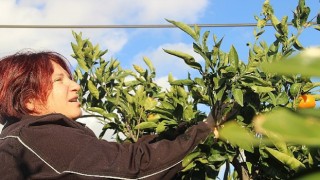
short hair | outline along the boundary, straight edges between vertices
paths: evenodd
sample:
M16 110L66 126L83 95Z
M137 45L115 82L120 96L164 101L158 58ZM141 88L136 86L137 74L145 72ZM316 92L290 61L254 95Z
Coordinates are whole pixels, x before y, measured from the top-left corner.
M52 88L52 81L51 77L54 71L52 61L58 64L71 76L70 65L66 58L56 52L47 51L45 52L36 52L29 50L25 51L21 51L11 55L1 58L0 63L0 123L3 124L11 120L17 121L21 119L22 116L32 113L26 106L26 104L30 99L34 99L42 103L46 102L49 93Z

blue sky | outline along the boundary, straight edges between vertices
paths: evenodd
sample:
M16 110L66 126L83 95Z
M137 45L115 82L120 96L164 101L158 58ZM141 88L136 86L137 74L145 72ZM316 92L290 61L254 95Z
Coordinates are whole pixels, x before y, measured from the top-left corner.
M166 0L138 0L134 1L126 0L80 0L76 1L70 0L0 0L0 24L26 24L71 25L146 24L168 24L165 18L190 24L199 23L212 24L241 23L255 23L254 15L259 15L264 0L226 0L222 1L214 0L178 0L174 1ZM70 31L82 32L83 36L99 44L104 49L110 49L106 58L113 57L121 61L121 65L125 68L132 68L132 64L143 65L142 57L147 56L153 61L156 67L158 79L163 78L170 72L177 77L184 77L189 69L178 59L163 52L162 48L175 49L192 53L192 39L180 30L175 28L164 29L0 29L1 46L0 51L0 56L10 54L22 49L27 48L38 50L53 50L61 53L71 60L75 64L74 60L70 57L71 51L70 42L74 40ZM208 30L219 38L224 37L222 46L223 50L228 51L231 45L235 46L242 60L246 62L248 51L247 42L253 42L253 27L228 27L226 28L202 28L203 31ZM291 21L293 11L298 1L282 1L270 0L279 19L286 14ZM300 39L303 45L317 45L319 39L315 38L317 30L307 30ZM310 17L315 17L319 10L320 2L313 0L305 0L312 10ZM262 38L270 42L274 40L272 31Z
M165 18L190 24L201 24L255 23L254 15L260 15L263 0L159 0L62 0L0 0L0 24L5 25L118 25L147 24L168 24ZM11 54L23 49L30 48L36 50L51 50L59 52L65 56L75 65L75 61L69 56L72 52L70 43L74 41L71 31L82 32L84 37L88 38L94 43L98 43L102 49L109 49L106 59L111 57L116 58L121 62L121 66L127 69L132 68L132 64L143 65L142 56L150 57L156 68L158 82L166 86L167 75L171 73L177 78L185 78L190 69L179 59L163 52L163 48L183 51L192 54L192 41L190 37L177 28L153 29L12 29L0 28L0 57ZM233 44L236 48L241 59L246 62L248 51L246 43L253 42L253 27L230 27L226 28L202 28L202 32L208 29L211 33L210 42L214 33L218 38L224 37L222 49L227 52ZM289 22L298 0L269 0L274 8L276 16L280 19L285 15L289 15ZM300 42L306 46L314 46L319 45L319 31L309 29L301 35ZM306 4L311 8L310 18L316 16L319 11L320 3L316 0L306 0ZM273 42L273 31L265 34L262 38L269 42Z

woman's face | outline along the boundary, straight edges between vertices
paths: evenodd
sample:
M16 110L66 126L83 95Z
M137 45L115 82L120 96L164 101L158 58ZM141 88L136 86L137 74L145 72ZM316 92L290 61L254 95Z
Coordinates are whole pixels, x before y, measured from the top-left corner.
M80 104L78 101L78 91L80 90L80 86L75 82L73 81L69 75L61 66L54 62L52 62L54 71L51 78L52 78L53 85L52 86L52 90L49 92L47 101L41 109L40 114L59 113L60 113L66 116L71 119L75 119L81 116L81 113Z

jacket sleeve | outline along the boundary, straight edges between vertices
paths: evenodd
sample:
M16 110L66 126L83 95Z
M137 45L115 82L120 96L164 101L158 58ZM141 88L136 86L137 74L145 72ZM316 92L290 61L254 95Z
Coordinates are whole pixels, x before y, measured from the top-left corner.
M40 157L58 173L70 173L81 174L85 176L115 178L127 178L168 179L175 175L181 167L180 163L182 159L207 137L211 130L206 124L201 122L197 125L193 126L184 133L173 140L162 140L157 142L151 143L155 136L146 136L136 143L125 143L121 144L114 142L108 142L104 140L100 140L95 137L86 133L80 129L57 126L40 127L29 128L22 131L21 136L22 140L32 148L35 153Z
M0 147L0 163L1 161L0 174L1 178L0 179L9 179L22 180L24 179L22 171L19 169L21 169L20 165L19 158L15 157L13 147L12 145L7 145L9 146L4 146Z

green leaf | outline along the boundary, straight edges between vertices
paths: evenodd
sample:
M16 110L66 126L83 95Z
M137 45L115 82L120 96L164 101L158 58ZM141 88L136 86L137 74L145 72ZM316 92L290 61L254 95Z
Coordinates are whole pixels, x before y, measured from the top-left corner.
M188 166L184 168L180 171L182 172L185 172L190 170L195 167L196 167L197 164L195 162L191 162L191 163L187 165Z
M146 57L143 57L143 59L144 61L151 71L151 72L155 72L155 69L150 59Z
M304 49L303 46L298 39L295 39L295 43L294 41L293 45L297 50L303 50Z
M219 49L221 45L224 38L225 37L221 38L217 43L216 38L214 38L215 45L213 46L218 49Z
M264 71L272 73L276 73L286 75L300 74L306 76L320 76L320 58L319 54L320 50L319 48L314 48L312 49L306 49L302 51L300 55L287 59L284 59L277 62L270 63L264 62L261 66Z
M144 106L145 110L151 110L155 108L158 102L154 99L150 97L148 97L145 99Z
M92 59L95 60L98 58L99 58L100 48L99 44L95 45L92 51L93 55Z
M186 121L189 121L195 118L195 116L192 105L188 105L184 110L183 112L183 116Z
M122 111L129 112L131 112L129 108L129 105L125 102L124 102L121 100L118 99L120 98L116 98L108 97L108 101L109 101L115 105L118 106L116 107Z
M135 126L136 131L138 129L142 130L145 129L151 129L157 127L157 124L154 122L143 122Z
M270 92L274 90L274 88L270 87L256 86L251 86L251 88L254 92L259 93L265 93Z
M315 29L319 31L320 31L320 25L318 25L314 26Z
M79 80L83 79L83 75L79 67L78 66L74 72L74 76L75 75L77 79L75 80Z
M108 51L108 49L107 49L103 51L100 51L99 56L100 57L101 57L107 53Z
M161 116L158 114L149 114L147 118L147 121L156 122L158 122L159 119L161 119Z
M173 120L163 120L162 123L164 123L166 125L172 125L176 126L177 125L177 121Z
M80 67L82 69L86 72L90 71L89 70L88 66L85 60L84 59L79 57L79 58L76 59L78 63L78 64Z
M290 91L290 95L294 97L298 95L300 92L302 85L301 83L295 83L291 85L290 88L289 93Z
M87 108L88 111L95 112L101 114L101 115L106 117L108 113L107 114L106 110L98 107L91 107Z
M312 83L311 82L307 82L302 88L303 93L304 92L308 92L312 89L319 86L316 85L316 86Z
M110 65L112 68L112 70L116 69L120 64L120 62L116 60L112 61L111 60L111 65Z
M110 120L119 119L119 118L118 114L114 113L109 113L105 114L102 114L104 117Z
M164 132L166 130L165 121L164 123L163 121L159 123L156 128L156 133L159 133L157 134Z
M170 85L178 85L179 86L184 85L188 86L189 85L193 85L194 83L194 81L189 79L186 79L182 80L175 80L171 82L170 81Z
M227 87L225 84L218 92L216 98L219 102L222 98L224 94L225 95Z
M320 179L320 172L318 171L313 171L315 172L306 173L302 176L298 177L302 180L316 180Z
M200 48L198 44L194 43L193 44L193 48L195 52L201 55L201 57L203 57L206 63L206 65L210 65L211 64L211 60L208 58L208 54L207 56L205 49L204 51L201 47Z
M208 51L207 42L208 37L210 33L210 31L205 31L205 33L203 35L202 42L202 46L205 52L206 51L207 52Z
M279 43L277 39L276 41L274 41L271 45L270 44L269 51L273 53L277 53L279 48Z
M309 115L309 113L304 114L304 112L312 112L305 110L301 110L298 112L294 112L284 108L283 108L272 111L264 116L264 120L262 124L262 128L275 134L279 136L283 141L296 143L298 144L314 146L320 146L320 130L319 132L320 126L320 119ZM314 110L313 113L318 115L320 112L319 110Z
M173 104L165 101L162 101L161 104L165 109L169 109L173 110L176 108L172 105Z
M243 107L243 93L241 89L233 89L233 92L232 92L236 102Z
M270 98L273 105L277 105L277 101L275 95L271 92L266 93L268 94Z
M172 118L172 112L174 112L170 109L164 109L158 108L157 107L154 109L149 111L153 113L158 113L161 117L165 117L169 119L170 119L171 116Z
M143 74L145 71L141 66L137 65L133 65L134 69L140 74Z
M169 22L182 30L192 37L195 41L198 41L199 40L199 36L197 34L191 27L184 23L171 20L165 19Z
M231 66L226 67L225 69L221 69L221 72L223 72L223 70L227 73L231 74L233 77L235 75L237 70L235 70L237 69Z
M141 103L143 106L144 104L145 103L140 101L143 99L144 99L146 94L145 95L145 90L144 86L139 86L139 87L136 92L135 97L137 101L138 104L138 102Z
M289 98L286 92L281 92L277 97L277 104L280 105L278 104L284 105L288 103L289 99Z
M75 53L79 51L79 47L75 44L72 42L71 43L72 49L74 53Z
M172 74L173 73L169 73L168 78L168 82L171 84L174 80L174 78Z
M238 54L234 46L232 45L228 56L229 60L230 61L233 66L234 64L235 69L238 70L239 60Z
M183 159L182 163L182 167L187 167L193 160L201 155L201 152L197 151L195 152L193 152L189 154Z
M286 154L278 151L271 148L265 147L265 150L282 163L291 169L297 171L301 169L305 169L304 163L303 165L299 160Z
M104 75L105 71L105 68L107 64L107 62L103 62L105 63L101 63L100 66L101 67L98 67L95 73L97 77L97 78L101 83L103 81L103 77L105 74Z
M97 99L99 99L99 92L97 88L91 80L88 80L88 88L90 92L91 95Z
M244 75L241 80L247 82L251 82L257 85L266 86L270 86L272 85L271 82L263 80L262 78L257 75Z
M302 109L298 111L299 115L303 115L304 116L316 118L320 120L320 112L319 114L320 110L319 112L320 109L316 108L318 109Z
M224 97L222 96L225 95L227 86L223 86L218 92L216 96L217 101L218 100L220 100Z
M263 28L266 24L266 20L262 19L258 19L257 26L258 27ZM262 33L260 32L255 36L257 36L261 35L264 31L264 29Z
M274 14L272 14L271 17L271 22L273 26L277 31L277 32L281 33L280 32L278 28L278 24L279 26L280 22Z
M271 142L275 145L275 146L280 152L285 153L285 154L293 157L293 156L292 152L288 149L287 144L286 142L282 140L282 138L278 135L268 131L264 131L264 134L266 134Z
M203 69L202 68L202 66L198 63L195 61L194 57L188 54L178 51L176 51L164 49L165 52L172 55L176 56L183 59L187 65L188 65L192 68L199 70Z
M83 42L82 37L82 33L81 32L78 34L74 32L73 31L73 35L76 40L76 41L78 45L78 46L82 48L84 43Z
M139 84L141 84L140 81L134 80L130 81L128 81L124 82L125 86L131 87L129 86L133 87Z
M254 135L247 130L243 127L240 126L237 122L233 121L230 121L225 123L223 128L220 131L220 137L225 140L229 141L230 143L248 151L253 153L254 149L254 146L257 146L260 142L260 140L255 138Z
M188 94L183 87L179 86L176 87L177 93L179 96L179 97L186 98L188 97Z

